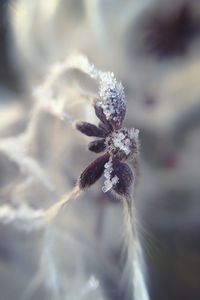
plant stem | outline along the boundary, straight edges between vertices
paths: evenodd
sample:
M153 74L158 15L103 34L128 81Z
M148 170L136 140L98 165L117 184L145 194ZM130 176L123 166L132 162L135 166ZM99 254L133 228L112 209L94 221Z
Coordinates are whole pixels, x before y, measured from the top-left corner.
M73 190L69 193L64 195L59 201L46 210L45 215L46 221L49 223L57 216L60 211L67 203L73 199L74 199L78 198L81 192L79 186L75 186Z

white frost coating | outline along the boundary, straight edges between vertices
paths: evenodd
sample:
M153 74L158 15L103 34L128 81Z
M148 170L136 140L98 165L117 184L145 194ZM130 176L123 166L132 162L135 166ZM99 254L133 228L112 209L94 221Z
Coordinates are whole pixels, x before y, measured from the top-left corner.
M98 105L102 108L107 120L113 119L116 122L121 115L124 110L125 112L126 106L125 96L124 89L122 83L116 80L113 73L109 72L99 72L100 83L99 86L99 94L100 98L98 102Z
M113 186L116 185L119 180L119 178L115 175L113 178L112 175L113 168L112 163L112 158L110 157L109 161L106 163L104 167L105 167L104 172L104 176L106 179L104 183L104 186L102 187L102 191L105 193L112 189Z
M129 155L130 154L132 149L131 149L133 141L134 141L135 144L139 144L138 143L139 130L134 128L129 130L122 129L121 131L117 131L113 132L112 136L113 150L117 149L122 151L127 155Z
M131 151L130 146L131 148L131 140L122 132L114 132L112 136L113 143L114 147L119 149L123 151L127 156Z

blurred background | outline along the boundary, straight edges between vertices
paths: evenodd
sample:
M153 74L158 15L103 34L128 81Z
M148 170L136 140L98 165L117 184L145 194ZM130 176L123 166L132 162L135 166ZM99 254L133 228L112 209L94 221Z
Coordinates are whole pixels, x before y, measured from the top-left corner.
M15 209L22 207L34 209L42 209L48 207L59 199L62 194L72 189L81 171L96 156L86 151L88 139L74 130L69 119L97 122L94 112L87 98L97 92L97 85L89 77L74 69L67 72L55 80L48 90L35 97L35 88L42 85L49 73L49 67L76 52L83 53L99 69L113 71L117 79L121 80L125 88L128 109L125 121L125 126L139 128L141 144L140 171L135 198L135 209L137 213L137 226L144 252L150 299L155 300L200 300L200 294L200 94L200 2L195 0L49 0L0 0L0 190L1 206L9 205ZM49 299L64 299L131 300L130 275L121 280L124 264L120 258L123 250L123 221L122 204L111 195L101 193L102 180L70 205L61 213L54 227L44 236L43 230L30 230L12 222L12 218L0 224L0 287L2 300ZM65 116L64 121L56 115L55 110ZM53 102L53 112L47 105Z

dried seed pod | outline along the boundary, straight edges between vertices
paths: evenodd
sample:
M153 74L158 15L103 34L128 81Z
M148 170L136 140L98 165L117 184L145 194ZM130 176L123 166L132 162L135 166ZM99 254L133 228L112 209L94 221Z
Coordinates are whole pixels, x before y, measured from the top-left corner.
M102 175L104 171L104 166L109 159L109 154L107 153L99 157L95 160L84 170L80 176L79 181L79 187L82 189L86 188L90 186L96 182Z
M77 123L76 124L76 129L80 131L82 133L88 136L97 137L104 137L105 135L105 133L103 129L99 128L96 126L92 124L85 122L79 122Z
M97 99L95 99L94 103L94 107L95 113L96 115L99 119L109 130L110 132L112 129L112 128L106 117L106 115L104 113L103 109L99 104L99 100Z
M103 152L106 149L105 140L103 139L99 140L96 140L89 143L88 148L91 151L97 153Z
M98 127L102 129L105 133L106 137L111 131L111 128L107 126L105 126L107 125L101 122L99 122Z
M118 180L118 182L113 187L113 191L114 191L118 194L124 196L128 196L130 192L130 188L133 182L134 177L133 176L132 170L130 168L127 164L122 162L117 159L113 159L113 176L117 176Z

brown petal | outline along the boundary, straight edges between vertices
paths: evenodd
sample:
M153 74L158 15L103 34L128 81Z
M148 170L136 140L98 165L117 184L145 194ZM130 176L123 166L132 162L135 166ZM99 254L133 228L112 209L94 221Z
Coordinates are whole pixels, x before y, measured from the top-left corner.
M104 113L102 108L98 105L98 100L97 98L94 102L94 107L96 116L100 119L99 120L107 127L105 128L111 129L111 127Z
M104 125L105 124L100 121L98 125L100 129L101 129L105 132L105 136L107 136L112 130L112 128L110 126Z
M82 189L86 188L90 186L96 182L102 175L104 171L104 167L105 163L109 160L109 154L107 153L99 157L94 161L84 170L80 176L79 181L79 187Z
M125 104L121 101L115 98L110 98L110 102L112 102L115 111L112 115L112 116L113 117L108 120L106 117L102 108L98 103L98 98L94 103L94 107L96 116L105 124L108 129L112 129L116 130L121 128L126 112L126 108Z
M88 148L91 151L97 153L103 152L106 149L105 140L103 139L99 140L96 140L89 143Z
M115 174L118 178L118 181L116 185L113 188L113 189L117 194L125 196L129 195L130 191L130 188L133 182L133 175L132 171L129 166L125 163L122 162L117 159L113 159L113 174L111 175L115 176Z
M82 133L88 136L99 137L104 137L105 135L105 133L103 129L99 128L96 126L92 124L85 122L79 122L77 123L76 124L76 129L80 131Z

